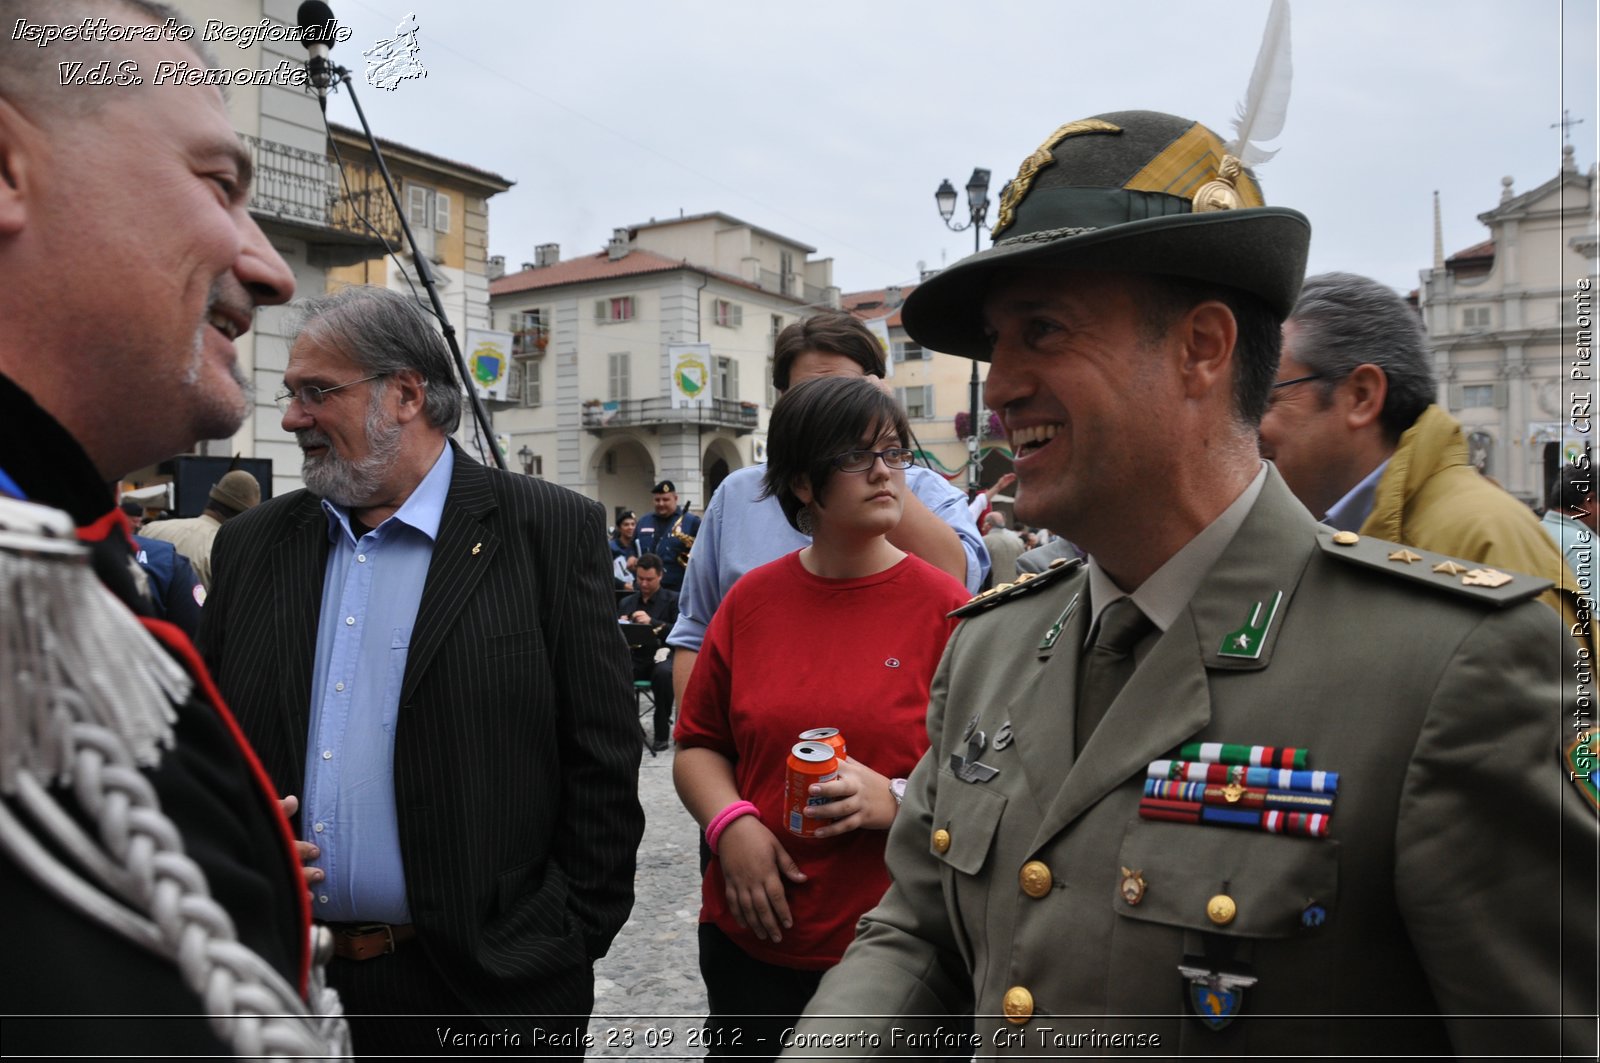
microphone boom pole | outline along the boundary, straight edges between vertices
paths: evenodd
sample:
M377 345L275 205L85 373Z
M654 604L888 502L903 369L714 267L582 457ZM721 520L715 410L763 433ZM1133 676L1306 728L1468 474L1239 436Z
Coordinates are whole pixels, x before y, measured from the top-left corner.
M474 387L456 337L456 331L445 310L433 278L431 264L421 252L385 160L355 93L348 69L338 65L330 64L333 81L344 85L349 94L370 149L375 159L423 284L440 324L461 380L477 426L494 457L495 465L503 471L507 470L506 460L493 435L486 408Z
M456 332L445 310L432 274L431 264L421 252L385 160L354 90L349 70L330 62L328 54L337 35L334 14L323 0L304 0L296 13L303 42L309 53L307 68L311 84L316 88L319 105L325 117L327 88L341 81L349 93L367 142L375 160L422 281L442 330L467 397L478 430L494 456L495 465L503 471L507 470L506 460L494 438L486 409L473 385L456 337Z

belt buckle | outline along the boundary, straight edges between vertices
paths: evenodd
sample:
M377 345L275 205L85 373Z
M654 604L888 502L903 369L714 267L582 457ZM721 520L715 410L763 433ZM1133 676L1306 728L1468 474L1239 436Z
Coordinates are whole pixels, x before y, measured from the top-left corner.
M385 923L371 923L354 926L345 932L348 937L357 938L380 932L384 935L385 945L379 954L393 954L396 949L392 925Z

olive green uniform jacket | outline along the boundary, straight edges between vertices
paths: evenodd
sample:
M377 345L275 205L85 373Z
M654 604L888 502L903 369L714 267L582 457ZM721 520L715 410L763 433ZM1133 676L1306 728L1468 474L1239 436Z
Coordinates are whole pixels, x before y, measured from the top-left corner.
M953 1054L1344 1055L1470 1052L1594 1052L1594 1023L1539 1017L1595 1010L1595 818L1561 767L1558 748L1573 706L1573 644L1546 606L1515 598L1520 584L1479 592L1421 562L1388 561L1386 544L1336 547L1272 471L1246 521L1175 624L1145 649L1140 665L1074 762L1074 689L1088 622L1087 580L1081 569L961 623L934 680L928 726L933 747L914 772L886 852L894 882L881 904L862 918L856 941L822 983L796 1033L804 1045L830 1034L866 1034L878 1040L851 1053L937 1054L906 1043L906 1031L952 1030L952 1016L975 1011L978 1045ZM1214 826L1141 820L1137 811L1148 763L1193 740L1305 747L1312 768L1342 773L1329 838L1313 839ZM1207 953L1216 966L1254 975L1235 1021L1214 1032L1189 1013L1190 980L1178 966ZM1220 654L1257 606L1283 593L1255 660ZM963 782L951 772L973 718L988 742L978 759L999 771L990 782ZM1238 912L1226 927L1207 917L1209 900L1227 894ZM1153 1035L1142 1047L1093 1040L1113 1033ZM1136 905L1122 894L1130 870L1146 884ZM1030 861L1049 870L1048 889L1034 867L1026 893L1019 878ZM1053 648L1043 637L1065 610L1069 615ZM1321 906L1326 920L1308 926L1307 909Z

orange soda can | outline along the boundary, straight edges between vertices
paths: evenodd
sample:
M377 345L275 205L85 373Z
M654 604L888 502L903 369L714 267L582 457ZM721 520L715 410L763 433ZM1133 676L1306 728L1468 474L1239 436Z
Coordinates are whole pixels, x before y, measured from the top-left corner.
M833 748L838 759L842 760L847 759L847 750L845 740L838 728L824 727L809 730L801 733L798 737L802 742L825 743Z
M786 784L785 788L789 831L798 836L811 837L824 822L805 817L804 812L807 807L828 803L828 798L810 796L809 788L813 785L837 778L838 759L833 748L825 743L813 742L802 742L793 746L786 762Z

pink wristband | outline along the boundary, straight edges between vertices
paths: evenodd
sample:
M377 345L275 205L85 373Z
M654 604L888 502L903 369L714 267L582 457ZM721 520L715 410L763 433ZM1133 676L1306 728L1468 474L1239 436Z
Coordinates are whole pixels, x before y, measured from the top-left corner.
M708 846L713 854L717 854L719 839L724 830L735 820L747 815L759 815L759 810L752 802L741 800L731 804L719 812L706 827L705 835Z

